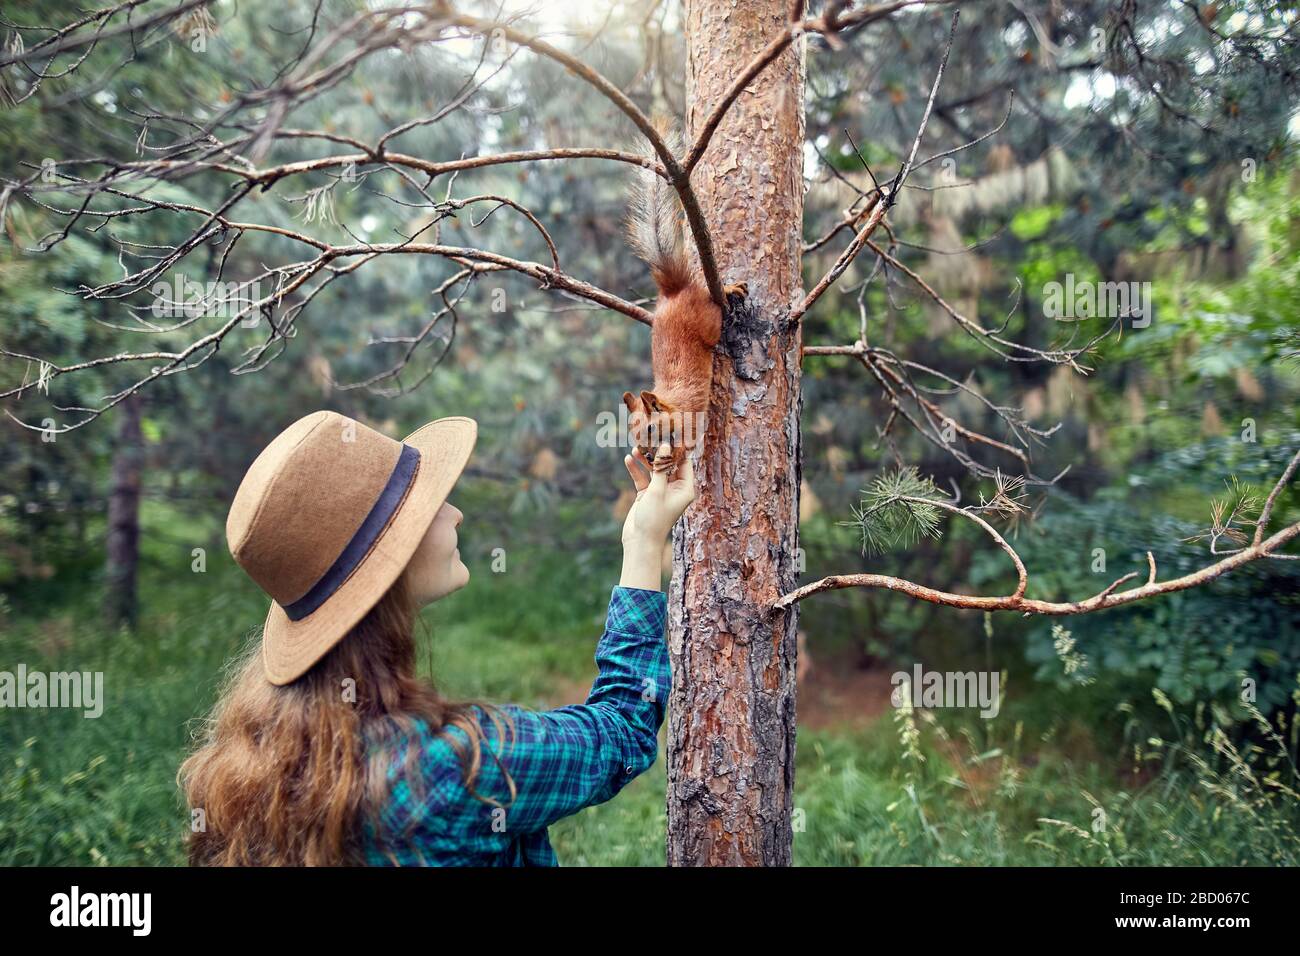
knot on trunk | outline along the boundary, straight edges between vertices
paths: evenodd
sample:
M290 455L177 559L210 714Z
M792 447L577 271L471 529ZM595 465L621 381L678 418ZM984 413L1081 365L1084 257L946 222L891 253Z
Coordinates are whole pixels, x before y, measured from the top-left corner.
M760 310L751 296L740 300L731 298L723 317L721 344L732 360L736 376L746 381L759 381L775 364L768 354L768 345L776 329L775 323Z
M724 809L723 805L702 780L694 779L689 779L680 784L677 788L678 799L683 803L696 803L707 813L711 815L720 815Z

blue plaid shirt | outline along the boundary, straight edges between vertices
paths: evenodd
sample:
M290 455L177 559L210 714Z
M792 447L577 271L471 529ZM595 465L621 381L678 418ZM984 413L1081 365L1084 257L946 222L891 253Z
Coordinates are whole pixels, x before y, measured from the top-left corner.
M605 629L594 653L599 672L585 703L537 713L511 704L501 709L515 721L516 733L502 736L482 708L473 709L483 733L483 754L474 790L501 803L500 807L476 799L465 786L460 760L448 736L468 746L468 734L452 725L437 733L419 720L414 734L391 742L390 797L375 822L365 825L365 861L374 865L558 866L546 828L561 818L607 800L654 763L670 685L670 665L664 635L666 600L664 592L618 586L612 589ZM401 769L407 746L417 747L418 799ZM513 802L501 768L509 773L518 792Z

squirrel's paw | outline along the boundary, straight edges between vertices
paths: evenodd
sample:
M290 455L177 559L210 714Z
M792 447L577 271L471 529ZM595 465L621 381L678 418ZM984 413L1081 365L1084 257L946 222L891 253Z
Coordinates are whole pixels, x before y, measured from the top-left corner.
M656 454L651 464L651 468L652 472L668 471L671 473L676 463L676 455L672 452L665 454Z
M734 295L743 298L747 297L748 291L747 283L741 282L725 286L723 290L724 294L724 298L729 298Z

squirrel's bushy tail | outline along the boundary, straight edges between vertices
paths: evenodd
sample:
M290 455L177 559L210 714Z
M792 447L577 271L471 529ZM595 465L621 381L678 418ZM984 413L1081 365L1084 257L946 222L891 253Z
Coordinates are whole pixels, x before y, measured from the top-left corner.
M651 170L643 167L638 169L631 191L627 223L629 241L635 253L650 266L654 280L662 295L670 295L681 291L694 282L694 273L681 222L682 215L676 193L669 183ZM658 131L675 156L683 151L680 135L670 119L658 115L654 121ZM647 158L658 159L652 150L648 150Z

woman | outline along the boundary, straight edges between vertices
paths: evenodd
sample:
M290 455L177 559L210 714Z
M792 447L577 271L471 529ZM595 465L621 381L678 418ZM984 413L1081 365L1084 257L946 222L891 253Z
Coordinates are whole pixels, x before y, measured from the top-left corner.
M640 451L624 458L638 493L624 525L622 578L612 592L605 630L595 650L599 673L586 702L546 712L447 700L416 674L414 629L419 609L467 584L469 573L456 548L456 529L464 515L445 500L471 454L478 427L470 418L440 418L399 443L343 415L319 411L292 424L253 461L236 494L227 523L227 541L237 562L272 599L260 642L238 663L208 722L200 745L181 767L180 778L191 812L190 862L215 865L448 864L481 865L557 865L546 827L564 816L608 799L654 762L669 686L669 664L663 638L666 598L660 589L663 545L672 526L695 495L689 458L676 481L651 471Z

